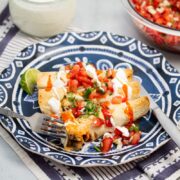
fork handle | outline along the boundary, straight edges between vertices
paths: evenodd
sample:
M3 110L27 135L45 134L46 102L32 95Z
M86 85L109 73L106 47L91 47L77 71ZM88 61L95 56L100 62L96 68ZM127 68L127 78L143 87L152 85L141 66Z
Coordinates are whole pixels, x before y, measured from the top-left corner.
M5 109L0 107L0 114L4 115L9 117L22 119L26 119L26 117L17 113L16 113L11 110Z
M155 108L153 109L153 113L157 118L164 129L174 141L177 145L179 148L180 146L180 129L178 129L178 128L164 113L158 106L157 108Z

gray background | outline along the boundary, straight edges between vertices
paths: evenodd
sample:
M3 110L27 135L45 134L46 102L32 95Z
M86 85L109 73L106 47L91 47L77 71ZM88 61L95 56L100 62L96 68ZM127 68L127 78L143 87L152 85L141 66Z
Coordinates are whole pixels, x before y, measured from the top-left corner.
M116 33L127 36L134 37L148 44L148 43L135 28L129 16L126 12L126 10L122 7L121 0L77 0L77 11L76 16L72 25L73 26L88 31L98 30L102 30ZM0 180L11 180L15 179L20 180L31 180L36 179L33 174L29 171L13 150L8 146L0 136ZM162 51L166 57L168 61L172 64L180 71L180 55ZM7 0L0 0L0 12L3 7Z

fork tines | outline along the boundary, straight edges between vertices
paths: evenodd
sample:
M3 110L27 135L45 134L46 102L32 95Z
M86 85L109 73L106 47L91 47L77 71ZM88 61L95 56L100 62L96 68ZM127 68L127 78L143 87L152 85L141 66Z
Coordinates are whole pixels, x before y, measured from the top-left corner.
M45 117L41 127L41 130L43 134L51 136L66 137L66 128L65 130L64 122L61 121L61 120L49 117L46 118Z

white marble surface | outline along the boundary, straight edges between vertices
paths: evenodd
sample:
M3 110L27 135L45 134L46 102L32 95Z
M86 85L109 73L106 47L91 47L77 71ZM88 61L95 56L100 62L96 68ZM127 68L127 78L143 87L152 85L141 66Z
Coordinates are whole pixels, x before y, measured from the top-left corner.
M123 35L134 37L148 44L146 40L141 36L132 23L130 18L121 4L121 0L77 0L77 12L76 16L72 25L78 27L87 31L96 30L101 30L113 32ZM36 179L34 175L29 171L11 148L0 138L0 179L5 180L19 180L23 179L30 180ZM167 52L163 52L167 59L171 63L180 71L180 53L179 55ZM0 12L3 7L7 0L0 0Z

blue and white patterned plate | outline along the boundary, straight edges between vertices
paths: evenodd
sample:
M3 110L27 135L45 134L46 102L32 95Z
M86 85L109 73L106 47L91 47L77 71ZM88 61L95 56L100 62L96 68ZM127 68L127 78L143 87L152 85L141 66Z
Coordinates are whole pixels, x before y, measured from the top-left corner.
M39 110L37 99L37 92L30 96L23 92L19 85L20 75L29 68L34 67L44 71L57 71L60 65L79 61L92 62L100 69L115 68L115 69L128 67L133 68L134 72L135 78L142 82L143 86L147 89L152 97L159 105L162 109L172 120L176 124L180 119L180 75L165 59L162 54L153 48L149 47L141 42L131 38L105 32L88 32L86 33L67 33L58 35L47 40L47 41L32 45L21 51L10 65L0 76L0 106L12 109L16 112L28 116ZM140 128L142 132L142 137L139 145L135 146L128 146L120 150L115 147L108 153L104 155L94 150L93 146L100 142L87 143L81 151L77 152L65 152L62 147L60 140L41 136L31 131L28 124L22 120L9 118L4 116L0 116L0 121L4 128L9 131L16 141L24 148L29 151L54 160L67 165L78 166L108 166L122 164L150 154L168 141L169 137L166 132L162 129L160 125L150 112L140 120ZM58 149L51 145L52 142L60 145Z

